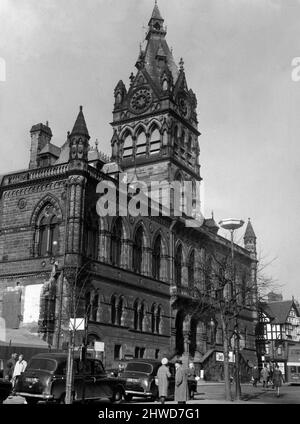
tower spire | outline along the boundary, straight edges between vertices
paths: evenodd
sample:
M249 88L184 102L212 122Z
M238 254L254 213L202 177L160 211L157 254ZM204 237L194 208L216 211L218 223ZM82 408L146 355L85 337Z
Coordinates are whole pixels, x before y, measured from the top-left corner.
M84 107L80 106L78 115L74 125L73 129L71 133L71 136L75 135L79 135L87 137L89 139L90 137L88 131L83 113L83 108Z
M245 248L253 253L257 252L256 251L256 236L252 226L250 218L248 218L248 221L244 236L244 244Z

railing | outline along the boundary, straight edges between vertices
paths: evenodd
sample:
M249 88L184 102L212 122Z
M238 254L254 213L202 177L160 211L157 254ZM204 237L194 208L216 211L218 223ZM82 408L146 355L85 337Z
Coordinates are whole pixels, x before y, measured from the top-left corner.
M2 183L3 186L13 185L18 184L24 182L36 180L43 179L56 176L64 175L67 170L67 163L62 165L53 166L34 170L30 170L23 172L19 173L5 176Z

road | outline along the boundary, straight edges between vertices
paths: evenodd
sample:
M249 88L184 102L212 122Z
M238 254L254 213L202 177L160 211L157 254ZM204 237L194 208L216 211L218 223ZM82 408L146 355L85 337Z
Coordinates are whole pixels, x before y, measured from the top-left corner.
M224 401L224 385L219 383L213 384L214 383L209 383L199 386L198 387L198 392L194 400L188 401L188 404L236 404L234 403L244 404L300 404L300 385L296 386L285 384L281 387L279 397L276 396L276 391L271 388L265 389L260 385L256 388L249 384L242 384L242 394L241 401ZM132 403L144 403L151 404L156 403L142 399L134 398ZM167 401L166 404L175 404L175 401ZM234 395L234 388L232 392Z

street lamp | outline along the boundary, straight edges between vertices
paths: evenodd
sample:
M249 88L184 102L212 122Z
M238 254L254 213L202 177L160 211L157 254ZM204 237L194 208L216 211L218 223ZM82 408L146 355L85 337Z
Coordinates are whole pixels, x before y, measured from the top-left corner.
M238 219L234 219L230 218L231 219L225 219L220 221L219 224L221 228L225 229L230 231L231 237L231 284L235 290L234 277L234 245L233 241L234 231L242 227L244 223L244 221ZM235 325L235 359L236 375L235 388L236 400L240 400L241 393L240 378L240 363L239 365L240 340L238 328L237 305L237 299L235 299L236 310ZM236 289L235 292L236 294Z

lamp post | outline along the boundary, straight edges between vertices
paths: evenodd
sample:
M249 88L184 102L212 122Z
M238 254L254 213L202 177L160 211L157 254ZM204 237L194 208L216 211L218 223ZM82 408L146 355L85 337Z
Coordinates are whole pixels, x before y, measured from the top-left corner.
M234 231L242 227L245 221L229 218L231 219L225 219L220 221L219 224L222 228L230 231L231 239L231 283L236 296L235 284L234 279L234 242L233 244ZM238 316L237 301L237 297L235 300L235 309L236 307L235 314L235 366L236 370L235 389L236 400L240 400L241 393L240 378L240 367L239 360L240 344L240 340L238 328Z

